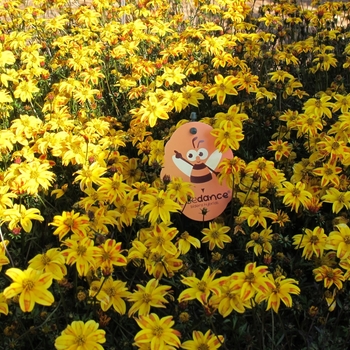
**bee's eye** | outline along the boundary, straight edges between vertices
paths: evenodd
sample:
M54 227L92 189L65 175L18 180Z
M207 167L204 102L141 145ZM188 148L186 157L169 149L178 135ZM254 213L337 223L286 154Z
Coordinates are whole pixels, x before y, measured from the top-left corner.
M193 150L189 150L187 153L187 155L186 155L188 160L191 161L195 160L198 154L197 155L197 151Z
M198 151L198 155L202 161L203 160L206 159L208 156L208 151L204 148L200 148Z

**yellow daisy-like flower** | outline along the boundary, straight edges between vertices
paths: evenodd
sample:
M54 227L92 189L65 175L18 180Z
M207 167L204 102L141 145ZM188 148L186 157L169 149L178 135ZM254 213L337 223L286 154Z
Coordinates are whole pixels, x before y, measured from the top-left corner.
M209 241L209 250L213 250L216 246L221 249L225 248L224 247L224 243L230 243L232 240L226 233L230 231L230 227L224 225L216 222L210 222L209 224L209 228L205 228L201 231L204 235L205 236L201 239L202 243L208 243Z
M128 298L129 301L133 302L133 304L129 310L128 315L130 317L136 313L139 315L148 315L150 311L151 307L162 308L166 307L164 304L169 302L165 298L171 288L170 286L164 285L159 285L159 280L153 279L147 282L146 286L140 285L142 284L137 284L137 290L132 293Z
M331 119L332 117L332 113L331 108L333 108L335 104L331 102L327 102L333 97L326 95L323 96L319 98L311 98L306 101L303 108L305 110L305 114L310 115L314 114L318 117L322 117L324 115Z
M337 224L336 227L338 231L334 231L330 232L326 248L327 249L335 250L337 253L337 257L344 260L345 259L350 256L350 228L345 224Z
M275 313L278 313L280 307L281 301L288 307L292 307L292 299L290 294L300 294L300 288L295 285L299 282L291 278L285 278L285 276L280 276L275 279L273 278L272 274L269 274L267 280L268 280L266 284L268 287L268 291L259 291L257 294L255 299L257 303L267 300L267 306L266 310L273 309Z
M219 285L217 280L214 280L216 274L221 271L217 270L210 272L210 268L208 268L203 275L202 279L200 280L194 276L186 277L182 276L181 282L186 285L191 286L180 293L178 300L181 302L196 299L203 304L207 304L210 294L213 293L219 296L220 292Z
M238 150L240 145L239 146L239 142L243 140L244 136L241 128L237 127L233 127L229 125L230 126L225 126L222 128L216 128L211 131L211 135L212 135L216 138L214 144L217 149L222 153L224 153L229 149Z
M296 211L297 213L301 204L302 205L305 206L307 199L311 199L312 195L309 191L305 190L306 184L305 184L301 182L300 181L295 184L293 184L287 181L286 180L283 184L284 188L278 189L278 195L284 197L282 202L288 206L291 206L291 209Z
M127 261L126 257L121 254L122 250L121 248L122 242L117 242L113 239L108 239L98 247L96 252L95 259L96 266L100 268L104 274L109 275L113 270L113 266L127 266Z
M73 209L70 213L65 211L61 214L63 215L58 215L54 216L53 222L49 224L57 227L53 233L54 235L58 235L60 240L70 232L72 232L77 235L81 237L86 237L89 225L89 220L88 216L84 215L80 215L80 213L75 213Z
M230 75L225 77L225 78L220 74L219 74L214 77L216 84L207 91L208 97L212 97L216 96L218 104L221 105L223 104L226 98L226 95L237 95L238 93L236 89L235 88L236 85L238 85L239 81L236 77Z
M187 253L190 249L191 245L195 247L196 248L200 248L201 245L199 240L197 238L193 237L186 231L180 235L180 237L176 243L177 244L175 244L180 251L183 255Z
M172 199L171 198L169 193L164 192L164 190L160 190L157 195L149 195L147 194L143 196L143 201L147 203L142 209L141 215L147 215L149 212L149 221L153 224L155 224L159 217L164 223L170 222L170 212L176 212L181 210L181 206Z
M1 294L0 292L0 313L3 313L4 315L8 315L8 310L9 312L8 306L7 299L2 292Z
M147 316L139 316L139 318L135 318L135 320L141 329L134 337L135 345L138 346L144 344L150 344L150 350L157 350L164 349L168 346L172 346L177 348L181 345L179 337L181 336L180 332L172 328L171 328L175 323L172 316L167 316L160 319L156 314L153 313Z
M117 312L121 315L125 314L126 310L126 304L123 298L129 297L130 293L126 286L126 282L119 280L114 281L112 277L105 278L103 276L100 281L92 281L90 289L90 297L96 297L100 304L102 311L107 311L112 305L116 312Z
M65 265L65 259L61 252L59 248L53 248L42 254L37 254L34 258L29 261L29 267L39 271L47 272L52 274L52 278L58 280L58 281L62 280L67 273L67 269Z
M344 275L342 270L338 268L334 268L324 265L322 265L322 266L313 270L313 272L315 276L315 281L319 282L322 281L324 282L324 287L328 289L334 284L339 290L341 290L343 286L343 281L345 281Z
M267 223L266 218L269 218L273 220L276 220L277 216L277 214L271 212L268 208L258 206L254 206L250 207L248 206L244 206L240 209L239 218L242 220L247 220L248 226L252 227L257 224L259 224L265 228L266 230L267 226Z
M13 208L5 209L2 213L2 217L1 224L5 222L9 222L8 226L11 231L19 224L21 225L25 232L29 233L32 229L33 223L32 225L32 220L44 221L44 217L40 215L40 211L36 208L32 208L26 209L24 205L20 204L14 204Z
M99 324L92 320L90 320L85 323L82 321L73 321L72 324L68 325L66 329L62 331L60 336L56 338L55 343L55 348L58 350L72 350L70 349L89 350L93 349L96 350L104 350L101 344L105 343L106 339L104 330L99 329Z
M214 350L218 349L223 343L225 338L221 335L216 335L211 333L211 330L209 330L204 334L199 331L193 331L192 336L193 340L188 340L181 344L181 348L188 350L200 350L198 349Z
M74 173L79 175L74 179L73 183L80 182L80 187L83 192L86 187L92 187L93 184L99 185L103 184L103 179L100 177L106 172L107 168L100 166L99 162L95 162L89 165L84 165L82 169Z
M256 266L256 262L252 263L248 263L245 267L244 272L238 272L234 273L229 277L234 281L233 288L240 289L240 296L242 301L244 302L254 297L257 292L267 292L268 288L267 282L268 282L266 275L268 272L268 268L264 265L260 266Z
M253 247L254 251L254 254L258 256L264 252L269 253L271 253L272 249L272 246L270 242L272 241L273 235L271 227L264 229L259 233L258 232L254 232L250 235L251 239L246 245L247 252L249 248Z
M4 240L0 242L0 271L2 270L2 266L9 264L10 262L6 254L7 249L6 248L9 242L8 240Z
M29 268L23 271L17 268L11 268L6 271L6 273L13 281L10 286L3 291L5 298L9 299L20 294L19 299L19 303L20 307L23 312L30 312L34 309L35 303L46 306L52 305L54 301L54 297L48 289L52 283L52 273L45 273Z
M343 207L350 209L350 191L342 192L335 188L330 188L326 190L326 195L325 195L321 198L324 202L328 203L332 203L332 209L333 213L338 214Z
M96 268L96 262L95 257L99 252L98 248L94 246L94 241L87 237L82 238L74 234L71 239L67 239L62 243L69 248L62 252L63 256L66 257L66 263L69 265L77 264L76 265L77 270L80 276L86 276L91 268Z
M308 229L304 229L304 234L298 234L293 236L293 241L294 239L293 245L296 245L295 249L299 249L304 248L303 251L302 256L310 260L314 254L318 257L322 256L327 244L327 236L324 232L324 229L318 226L312 230Z

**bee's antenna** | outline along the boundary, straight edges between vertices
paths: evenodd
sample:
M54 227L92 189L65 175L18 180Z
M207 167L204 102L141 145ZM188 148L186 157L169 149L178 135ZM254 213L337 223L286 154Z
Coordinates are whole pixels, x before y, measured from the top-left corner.
M196 121L197 120L197 116L196 112L191 112L190 116L190 120L192 121Z

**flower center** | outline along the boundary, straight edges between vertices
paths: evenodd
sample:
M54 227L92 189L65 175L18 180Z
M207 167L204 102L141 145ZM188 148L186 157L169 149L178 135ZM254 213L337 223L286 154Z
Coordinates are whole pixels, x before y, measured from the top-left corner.
M75 341L76 345L81 346L85 344L86 340L84 336L80 335L76 337Z
M217 231L213 231L211 234L212 238L217 239L219 238L220 233Z
M208 345L206 344L200 344L197 349L200 350L209 350L210 349Z
M315 235L312 235L310 239L310 243L315 244L319 242L319 238Z
M72 218L68 218L64 220L63 224L69 227L72 227L74 222Z
M251 283L255 281L255 277L254 273L251 272L246 276L245 281Z
M41 258L41 260L42 264L46 266L47 264L51 262L51 259L45 254L47 253L44 253Z
M145 293L142 295L142 299L144 303L149 303L151 300L151 295L149 293Z
M163 207L165 203L165 200L162 198L157 198L156 202L156 206L159 207Z
M35 285L33 281L31 280L25 279L27 280L23 280L22 285L23 289L27 289L25 290L30 291L34 288Z
M181 238L185 240L187 240L189 237L189 233L188 232L184 232L181 234Z
M344 242L347 244L350 244L350 236L348 235L347 234L344 238Z
M300 190L296 189L293 189L292 194L294 197L298 197L300 194Z
M115 288L111 287L106 289L105 290L106 294L110 297L116 296L115 295L116 293Z
M83 246L78 246L77 250L77 254L81 256L82 255L87 251L87 248Z
M205 281L200 281L197 285L198 290L202 292L205 292L207 285Z
M158 245L161 245L165 243L165 239L163 237L159 236L157 238L156 236L156 241Z
M161 337L161 336L163 333L163 328L159 327L161 326L156 326L153 330L153 335L157 337Z

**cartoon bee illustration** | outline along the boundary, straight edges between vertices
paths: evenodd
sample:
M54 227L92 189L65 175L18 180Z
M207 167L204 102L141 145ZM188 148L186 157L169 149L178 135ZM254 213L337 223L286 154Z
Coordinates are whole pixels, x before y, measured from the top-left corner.
M219 174L215 170L220 161L222 157L222 153L217 150L210 154L206 148L199 148L202 142L203 144L205 140L199 140L198 141L198 137L193 137L192 141L193 149L188 150L186 154L186 159L182 154L176 150L174 150L174 154L172 157L174 164L186 175L190 178L190 182L197 184L207 182L213 180L213 174L215 175Z
M220 215L224 210L232 197L231 193L231 189L227 186L226 181L219 181L217 168L223 159L233 157L232 151L228 150L222 153L215 147L215 138L211 133L213 129L210 125L200 122L192 121L181 126L175 130L165 145L164 160L161 177L171 179L177 177L191 183L191 187L195 195L188 199L187 203L183 205L182 213L190 219L200 221L207 221L212 220Z

